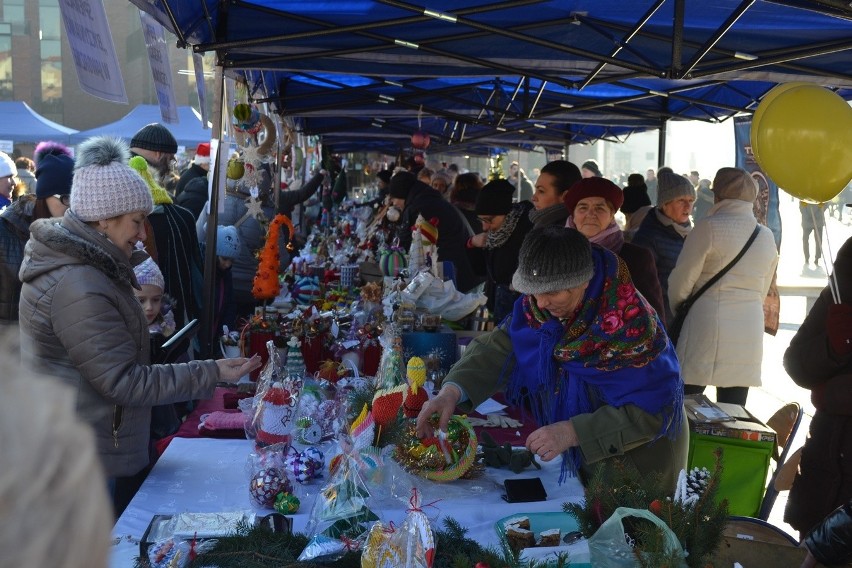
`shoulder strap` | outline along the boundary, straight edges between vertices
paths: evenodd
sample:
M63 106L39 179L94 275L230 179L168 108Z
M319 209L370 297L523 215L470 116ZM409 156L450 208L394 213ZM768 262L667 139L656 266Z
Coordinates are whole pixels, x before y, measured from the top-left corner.
M685 300L684 303L692 303L712 286L720 279L742 258L756 238L759 233L760 228L760 224L758 223L744 246L734 259L703 285L700 289Z

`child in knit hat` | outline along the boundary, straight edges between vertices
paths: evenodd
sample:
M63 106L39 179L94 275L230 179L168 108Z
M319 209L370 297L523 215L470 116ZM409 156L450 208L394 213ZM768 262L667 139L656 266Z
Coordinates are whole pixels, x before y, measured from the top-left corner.
M216 281L214 304L214 320L213 325L214 337L223 334L223 325L230 330L236 329L236 304L234 300L232 273L231 269L234 259L238 257L241 249L241 242L236 227L219 225L217 229L216 247L217 261L215 283Z
M173 362L165 360L162 346L176 330L175 319L172 310L172 301L164 292L164 278L157 264L150 257L133 269L141 289L134 292L141 305L147 319L151 346L151 363ZM150 435L152 441L160 440L175 433L182 423L181 416L190 410L183 402L153 406L151 410Z
M152 361L157 361L156 353L161 345L175 332L176 325L172 309L172 301L164 294L164 279L162 273L156 263L149 257L142 263L134 267L134 272L141 289L133 290L145 313L151 335L152 347Z

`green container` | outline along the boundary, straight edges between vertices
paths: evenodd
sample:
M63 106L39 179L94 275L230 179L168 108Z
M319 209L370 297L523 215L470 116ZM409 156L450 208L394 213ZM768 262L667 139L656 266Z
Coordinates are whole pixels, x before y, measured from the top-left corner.
M775 443L771 441L748 440L703 434L690 431L690 437L688 465L690 470L694 467L705 467L712 472L715 467L715 449L722 448L722 459L723 470L717 493L717 500L727 499L729 515L757 517L765 491L769 466Z

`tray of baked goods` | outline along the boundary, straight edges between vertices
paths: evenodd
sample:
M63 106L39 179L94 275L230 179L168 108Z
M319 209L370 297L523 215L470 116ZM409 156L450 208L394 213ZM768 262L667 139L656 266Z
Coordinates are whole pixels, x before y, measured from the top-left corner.
M515 514L501 519L495 523L495 529L503 546L516 555L522 565L532 561L550 566L557 566L562 558L568 559L568 566L579 568L590 568L588 544L580 532L576 520L569 514L561 512L540 512Z

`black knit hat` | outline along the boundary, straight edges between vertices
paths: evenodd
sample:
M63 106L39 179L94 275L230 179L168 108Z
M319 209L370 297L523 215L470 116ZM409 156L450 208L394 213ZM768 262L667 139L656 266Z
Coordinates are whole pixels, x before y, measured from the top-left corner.
M512 205L512 200L515 189L508 180L503 179L499 179L488 182L479 192L476 198L475 211L476 215L506 215L511 211Z
M389 191L390 197L406 200L411 189L417 181L415 174L406 171L402 171L392 176L389 186Z
M631 174L628 178L628 184L623 190L624 200L621 209L625 214L632 214L642 207L652 205L650 198L647 192L647 187L643 174Z
M520 293L530 295L541 294L574 288L590 281L594 274L593 263L589 241L579 231L555 225L549 225L533 229L526 236L520 250L518 267L512 279L512 287Z
M390 181L392 176L392 171L388 170L381 170L376 174L376 178L377 178L387 184L389 184Z
M35 174L36 180L36 198L43 199L55 195L70 195L73 178L74 159L64 154L47 154L40 157Z
M159 123L152 123L143 127L135 134L130 143L130 147L171 154L177 153L177 141L169 130Z

